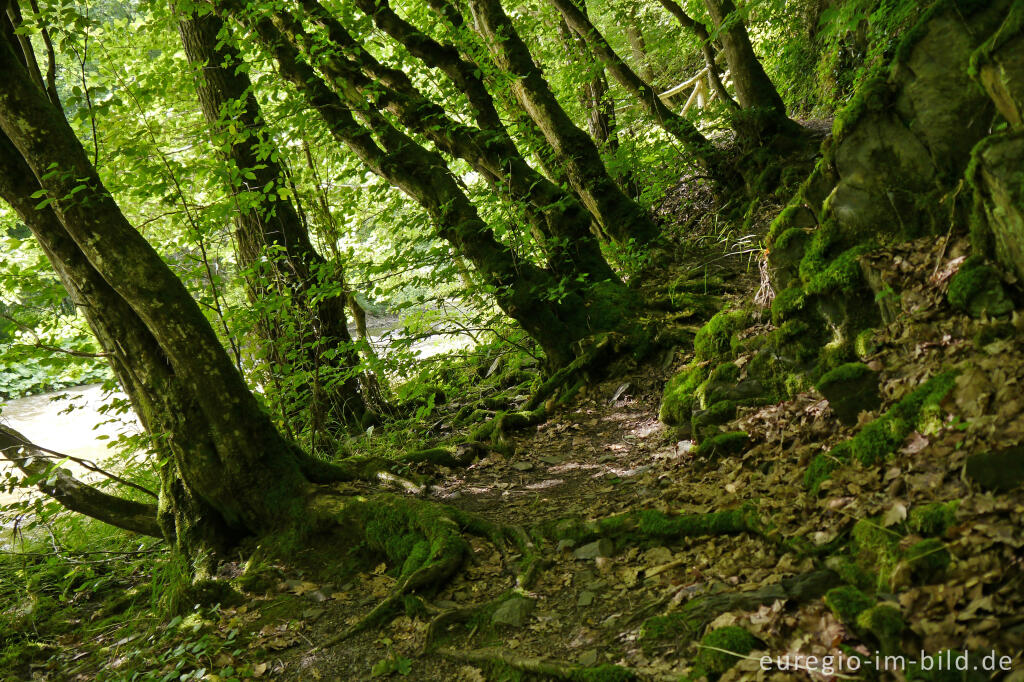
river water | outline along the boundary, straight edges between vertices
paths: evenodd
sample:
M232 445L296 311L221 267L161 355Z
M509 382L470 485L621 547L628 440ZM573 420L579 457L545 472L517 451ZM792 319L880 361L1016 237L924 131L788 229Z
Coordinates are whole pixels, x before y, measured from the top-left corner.
M0 417L6 425L19 432L34 444L64 454L98 463L112 455L106 444L121 434L137 432L139 427L133 415L122 414L112 418L99 411L108 399L99 384L94 384L0 402ZM76 475L89 480L94 480L82 467L72 462L63 465ZM28 494L0 492L0 505ZM8 462L0 460L0 471L11 466Z

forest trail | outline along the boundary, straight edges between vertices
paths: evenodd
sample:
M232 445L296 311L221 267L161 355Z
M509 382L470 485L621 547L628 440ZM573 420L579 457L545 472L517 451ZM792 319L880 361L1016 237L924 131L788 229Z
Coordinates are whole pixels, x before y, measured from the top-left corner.
M637 508L692 515L751 506L773 531L760 537L749 533L622 545L603 540L578 546L562 542L523 603L475 624L450 625L450 649L463 652L463 660L433 653L420 657L431 618L402 616L380 631L369 631L331 649L310 654L306 649L356 620L384 596L393 579L372 570L340 588L304 583L301 576L287 575L265 607L253 602L248 619L290 603L289 617L270 621L254 643L273 649L274 639L286 645L267 667L282 679L370 679L372 666L407 673L407 680L496 680L493 663L474 663L465 652L494 653L497 646L522 664L543 660L586 665L615 664L628 667L645 679L681 679L703 655L692 631L741 625L757 638L748 655L720 679L762 679L759 658L791 654L841 655L844 650L873 655L882 644L870 634L841 622L825 592L841 584L838 573L850 570L829 550L864 530L865 518L879 535L892 535L904 550L930 531L905 525L933 505L963 499L944 535L950 568L921 580L920 568L902 561L893 567L889 585L880 590L898 605L907 628L894 635L926 652L939 652L961 639L1019 662L1024 594L1020 588L1023 507L1021 494L994 496L965 473L965 456L980 434L955 427L907 435L896 460L881 468L848 466L835 470L820 496L808 494L804 480L810 461L859 430L840 423L826 399L813 387L782 403L742 409L722 431L745 430L750 440L737 453L697 459L691 441L677 440L657 419L663 381L688 358L682 352L670 363L649 364L596 385L545 423L514 435L515 455L491 455L440 480L429 493L440 501L515 525L571 516L598 518ZM888 281L904 293L904 313L874 338L878 348L870 363L882 374L882 407L860 419L882 415L942 366L962 361L968 369L943 406L970 416L996 407L984 438L993 443L1016 440L1024 426L1015 389L1024 378L1024 352L999 338L979 346L974 340L992 326L950 311L941 292L967 245L929 241L895 247L875 257ZM430 600L440 609L459 610L500 598L515 585L512 573L490 545L474 542L474 562ZM670 619L681 612L697 616L686 628ZM810 547L797 552L782 539L802 538Z

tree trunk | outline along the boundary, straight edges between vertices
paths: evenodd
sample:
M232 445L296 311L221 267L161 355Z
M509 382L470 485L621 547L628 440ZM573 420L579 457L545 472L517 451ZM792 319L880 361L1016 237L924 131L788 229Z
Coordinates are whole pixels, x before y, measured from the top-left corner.
M732 185L727 177L721 157L711 143L686 119L672 112L661 100L653 86L639 77L615 52L585 14L570 0L550 0L552 5L561 13L570 27L585 39L587 43L617 81L638 100L653 119L681 142L699 166L707 171L714 179ZM476 0L480 2L495 2L498 0Z
M313 305L307 304L308 292L329 269L326 261L312 246L307 229L292 202L282 197L271 205L265 201L245 200L235 212L236 241L240 267L249 272L248 287L251 298L258 300L284 290L292 300L289 309L297 316L300 328L308 331L313 338L279 338L278 327L268 320L261 326L271 348L299 344L307 349L300 365L308 371L324 364L345 379L332 383L334 388L327 390L314 381L309 397L314 424L331 418L356 429L361 427L367 408L355 371L360 361L351 345L342 296L316 297ZM197 68L196 89L203 114L213 134L215 147L225 150L232 177L237 179L231 191L253 197L275 192L287 185L283 168L267 150L272 147L243 62L237 51L227 43L217 41L224 24L215 14L182 16L177 24L188 62ZM270 261L270 283L251 269L263 260ZM271 350L276 365L288 365L290 353ZM323 350L341 348L330 362L323 359ZM339 264L334 264L333 280L343 277ZM228 117L239 130L228 131Z
M624 194L604 167L596 146L586 133L576 127L557 101L531 55L498 0L470 0L468 4L473 16L475 28L484 38L496 64L513 78L512 89L521 105L542 131L570 182L604 232L617 242L625 243L632 239L642 242L648 241L657 233L654 224L638 205Z
M704 0L705 5L716 27L720 31L719 35L730 70L740 106L745 109L752 108L760 108L772 112L779 118L785 118L786 114L785 106L774 85L768 77L754 51L744 24L740 19L726 20L737 9L731 0Z
M637 71L643 80L653 84L654 74L647 51L644 37L640 25L640 18L636 4L630 3L626 11L627 19L624 28L633 58L637 66Z
M602 64L580 87L579 92L580 104L586 116L588 129L592 138L600 149L606 148L613 151L618 148L618 141L615 129L615 115L613 103L608 96L608 85ZM559 33L563 46L571 57L570 61L591 69L595 59L582 37L571 30L563 18L559 23ZM580 6L582 12L586 13L585 4Z
M189 292L141 235L127 221L89 161L84 150L57 106L34 84L10 39L0 40L0 71L5 74L5 86L0 93L0 127L9 143L2 156L21 168L24 177L6 193L72 287L72 292L81 294L102 345L112 352L112 360L143 421L169 457L161 469L160 527L189 555L213 553L250 534L263 534L298 522L311 479L327 480L335 473L280 436L247 387ZM32 209L31 194L24 194L33 184L46 192L45 212Z
M600 251L600 245L590 232L590 218L582 205L526 163L502 127L497 131L464 125L452 120L443 109L421 94L404 72L384 66L374 59L317 0L304 0L303 4L349 60L336 54L322 63L321 70L333 81L342 81L362 94L369 103L377 97L407 127L425 136L450 155L466 160L505 195L526 207L528 217L539 232L538 240L547 252L549 269L553 272L568 275L585 274L595 280L616 279ZM396 18L384 22L386 5L378 4L375 18L402 42L415 48L428 66L439 66L442 62L432 55L444 48L425 37L408 24L402 26ZM296 48L309 40L301 26L285 15L277 14L274 22ZM475 98L482 107L483 92Z
M738 109L739 106L726 89L721 79L716 60L717 56L709 34L704 24L690 17L675 0L659 0L660 4L674 16L684 28L691 30L700 42L702 53L708 70L711 86L721 101L725 102L730 109Z
M500 307L543 347L552 368L564 366L575 358L574 344L593 333L623 328L628 318L627 307L631 295L617 278L580 282L575 279L554 277L551 272L520 259L509 247L498 241L456 181L439 153L422 147L371 106L366 106L366 98L346 77L333 80L345 99L340 99L301 57L298 50L267 17L251 19L239 16L253 27L263 44L275 55L280 74L297 88L320 115L336 139L350 148L369 169L416 200L427 212L438 229L438 233L473 263L485 282L491 288ZM564 288L566 297L553 301L544 294ZM353 118L353 111L362 119L362 125Z

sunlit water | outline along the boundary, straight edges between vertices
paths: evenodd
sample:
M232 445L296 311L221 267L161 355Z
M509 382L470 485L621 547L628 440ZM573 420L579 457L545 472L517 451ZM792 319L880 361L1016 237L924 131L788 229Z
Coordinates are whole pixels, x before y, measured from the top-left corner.
M0 402L0 421L19 432L31 442L49 450L93 462L101 467L114 453L107 445L120 434L137 432L139 426L133 414L105 415L99 410L112 397L103 393L99 383ZM472 345L472 339L467 335L436 335L417 341L410 349L421 359L464 349ZM0 505L29 498L40 493L31 488L10 493L0 490ZM65 462L62 466L70 470L75 476L87 481L95 481L100 476L73 462ZM375 329L370 338L374 346L386 354L390 330L386 328ZM0 516L0 547L7 545L10 538L3 528L11 525L12 519ZM13 469L13 465L0 457L0 474Z

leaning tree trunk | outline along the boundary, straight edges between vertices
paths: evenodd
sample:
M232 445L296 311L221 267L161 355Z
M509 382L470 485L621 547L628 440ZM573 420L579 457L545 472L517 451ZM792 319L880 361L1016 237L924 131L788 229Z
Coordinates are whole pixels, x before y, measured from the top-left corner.
M682 26L692 31L700 43L702 52L708 71L711 86L721 101L725 102L730 109L737 109L739 106L726 89L718 69L715 48L707 29L703 23L690 17L675 0L659 0L660 4L673 15Z
M608 149L612 151L618 148L618 141L615 129L615 115L613 103L608 95L608 85L603 65L579 86L579 100L587 121L587 125L591 136L600 149ZM563 45L570 56L570 60L591 70L595 60L582 37L571 30L563 18L559 23L559 34ZM586 12L586 4L580 4L581 11Z
M513 78L512 88L521 106L536 123L553 149L557 161L588 209L609 237L622 244L634 239L639 242L649 241L656 233L656 227L640 207L622 192L603 164L596 146L586 133L576 126L558 102L525 44L498 0L470 0L468 6L473 16L475 28L483 37L494 60L500 68Z
M322 365L343 377L328 389L314 381L309 390L314 425L331 419L359 429L368 410L356 370L360 360L351 345L342 296L309 296L328 267L324 258L313 248L305 225L290 200L282 199L273 204L244 202L234 213L239 264L249 272L248 292L255 301L281 290L286 291L291 299L290 311L297 317L300 329L308 330L313 338L281 339L277 326L267 319L261 326L276 364L284 365L291 354L279 347L298 344L305 348L300 365L309 371ZM178 28L188 61L197 69L196 88L201 108L214 136L215 146L224 150L238 184L231 191L258 197L285 185L285 172L275 158L264 120L240 55L231 45L218 39L224 24L215 14L191 15L179 18ZM251 269L263 260L270 261L270 282L260 273L251 273ZM326 349L340 349L329 361L324 359ZM342 277L340 265L334 264L333 280ZM231 119L233 133L227 127L229 111Z
M303 58L295 46L268 17L250 17L238 8L230 7L244 23L249 24L277 61L279 73L302 93L324 121L333 136L357 155L367 168L416 200L431 218L440 237L448 241L472 263L504 312L521 324L526 332L542 346L552 370L571 363L580 351L579 342L598 333L629 329L631 294L617 278L601 278L586 282L559 277L519 256L511 248L496 239L450 171L441 155L420 145L367 102L364 95L347 77L333 80L342 94L335 94ZM546 293L562 289L566 295L553 301ZM288 18L274 17L287 24ZM360 117L362 123L356 121L353 112Z
M729 18L736 10L732 0L704 0L705 5L716 27L720 31L719 35L731 73L739 105L744 109L759 108L772 113L776 119L786 119L786 107L774 85L765 72L760 61L754 52L749 36L742 21L735 17Z
M699 167L707 171L715 180L728 184L732 184L720 155L714 147L696 128L691 122L672 111L664 104L652 85L638 76L619 56L592 23L587 15L571 0L550 0L552 5L560 12L569 26L583 38L613 76L644 108L652 119L681 142Z

